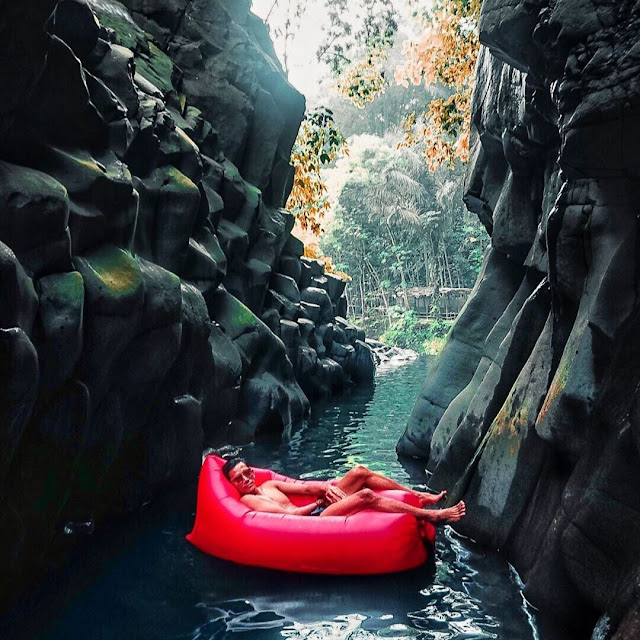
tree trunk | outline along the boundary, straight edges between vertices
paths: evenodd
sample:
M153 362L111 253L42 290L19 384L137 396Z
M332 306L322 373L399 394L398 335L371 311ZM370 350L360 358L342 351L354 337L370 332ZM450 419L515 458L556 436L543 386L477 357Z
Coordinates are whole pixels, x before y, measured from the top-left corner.
M425 287L429 287L430 281L429 269L429 265L428 254L426 244L423 248L424 267L425 275Z
M349 292L349 288L348 285L345 289L344 293L346 301L346 318L350 318L349 317L354 315L354 311L351 305L352 304L350 298Z
M405 274L404 268L401 261L398 257L399 263L399 267L401 278L403 297L406 309L409 310L410 308L408 300L407 289ZM389 224L390 223L386 222L386 226L389 234L392 245L397 250L397 245Z
M381 295L385 309L385 320L388 327L389 325L389 308L390 306L386 295L383 287L382 287L380 279L376 271L368 258L367 257L366 263L371 273L376 281L378 289Z
M443 253L447 272L449 281L449 286L453 288L453 281L450 269L447 251L446 246L443 241Z

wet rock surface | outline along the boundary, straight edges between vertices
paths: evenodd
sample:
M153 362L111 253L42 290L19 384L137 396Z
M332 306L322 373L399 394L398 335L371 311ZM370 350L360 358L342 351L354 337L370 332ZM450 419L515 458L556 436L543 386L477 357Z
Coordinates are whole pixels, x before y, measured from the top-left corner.
M466 499L469 515L455 528L475 539L503 550L521 575L530 602L560 616L583 637L614 639L640 637L638 618L640 454L638 391L640 380L638 266L638 184L637 142L640 132L638 33L640 14L637 3L569 0L531 2L484 0L480 25L481 47L473 102L472 149L464 199L493 235L490 254L467 307L458 320L437 365L426 380L398 451L428 460L434 488L449 487L451 500Z
M304 111L304 98L289 85L275 56L264 24L249 12L249 2L214 0L163 0L153 3L134 0L42 0L25 9L15 4L3 11L0 71L4 97L0 109L0 498L0 591L10 591L46 565L52 553L68 546L64 540L141 505L168 486L195 478L204 446L245 442L283 429L308 414L309 399L341 391L352 382L373 376L372 356L359 331L337 316L344 307L344 285L313 261L302 262L303 245L291 235L293 216L282 208L293 180L288 158Z

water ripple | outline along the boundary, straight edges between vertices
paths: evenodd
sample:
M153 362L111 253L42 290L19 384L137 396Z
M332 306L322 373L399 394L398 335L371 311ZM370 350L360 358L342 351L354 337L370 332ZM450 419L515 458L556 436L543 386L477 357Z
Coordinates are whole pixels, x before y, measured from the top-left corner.
M200 603L196 606L206 610L207 622L197 627L191 637L192 640L212 640L224 637L227 633L256 632L282 628L284 617L270 611L256 611L248 601L244 600L226 601L218 606Z

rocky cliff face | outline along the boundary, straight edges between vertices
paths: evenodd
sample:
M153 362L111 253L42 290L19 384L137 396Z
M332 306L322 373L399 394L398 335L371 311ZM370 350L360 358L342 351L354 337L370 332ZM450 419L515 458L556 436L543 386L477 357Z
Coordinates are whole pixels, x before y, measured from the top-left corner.
M640 50L637 45L640 5L629 2L484 0L480 28L482 42L473 107L473 150L466 183L466 202L491 232L492 246L471 299L458 320L435 370L427 379L398 448L401 453L427 458L434 488L445 487L468 502L468 515L458 528L463 533L504 551L524 579L526 596L536 605L553 612L588 635L597 622L597 638L640 638L640 417L638 406L640 375L639 218L638 214L640 110Z
M344 282L323 272L321 264L301 258L303 245L290 234L293 217L281 208L290 190L293 171L287 160L304 111L304 99L288 84L274 55L263 23L248 12L250 2L237 0L129 0L124 5L111 0L39 0L28 3L4 3L0 17L0 278L0 560L3 587L42 563L65 535L117 513L138 507L167 485L196 477L203 445L246 442L264 432L278 432L307 413L309 398L337 392L352 380L373 376L373 360L362 333L345 321Z

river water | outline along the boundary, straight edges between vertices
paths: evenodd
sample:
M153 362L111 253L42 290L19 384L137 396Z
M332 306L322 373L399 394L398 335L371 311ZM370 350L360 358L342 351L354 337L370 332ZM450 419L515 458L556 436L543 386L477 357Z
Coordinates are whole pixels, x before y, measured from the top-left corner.
M243 567L207 556L189 545L184 538L193 524L195 487L164 497L111 531L94 533L92 543L78 546L71 566L57 571L37 590L24 597L0 629L7 638L55 640L79 638L112 640L145 639L205 640L340 639L415 638L423 640L566 640L570 634L539 615L523 598L516 573L502 558L462 538L448 527L439 530L434 561L422 569L390 576L344 577L298 575ZM427 481L422 466L402 467L394 451L430 362L424 358L399 368L378 371L375 385L357 388L337 401L314 405L312 416L304 425L276 441L262 442L244 447L241 452L250 464L269 467L291 476L320 479L344 474L354 463L362 463L416 489Z

